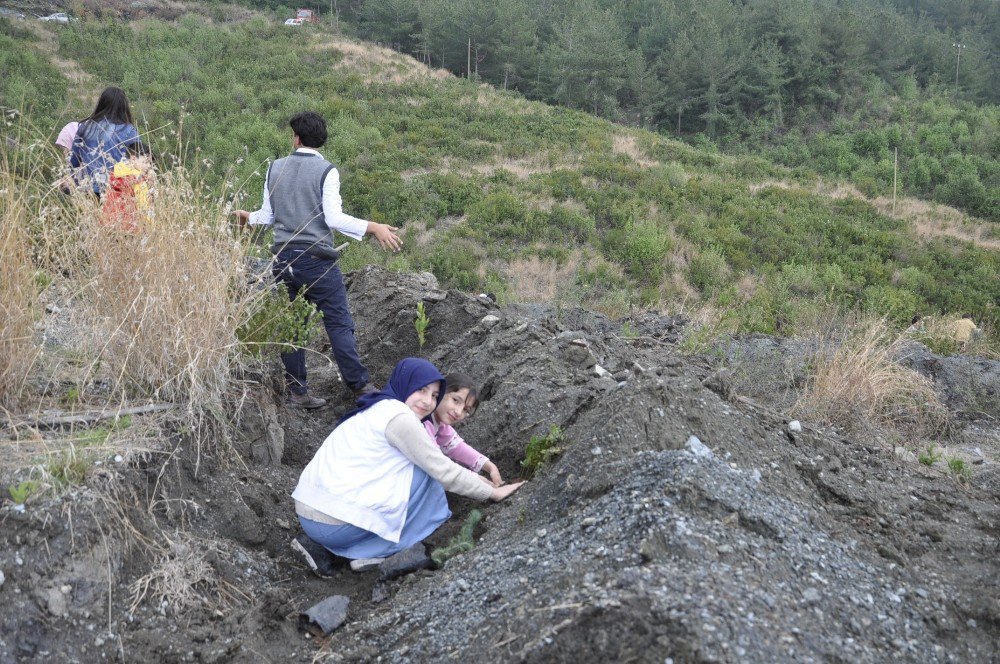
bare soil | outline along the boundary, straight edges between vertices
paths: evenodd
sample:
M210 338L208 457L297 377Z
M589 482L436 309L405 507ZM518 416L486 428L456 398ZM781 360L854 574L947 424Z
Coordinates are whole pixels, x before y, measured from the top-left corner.
M228 443L197 447L185 430L161 422L161 438L115 462L113 451L92 462L85 481L62 494L30 498L23 510L7 501L0 510L0 663L39 661L401 661L581 661L718 662L995 661L1000 648L1000 594L997 555L1000 508L996 405L998 362L916 355L915 368L933 375L960 428L948 446L978 449L968 481L959 482L938 464L927 468L883 439L853 436L806 422L792 433L782 411L800 383L796 368L809 351L792 342L759 338L739 340L739 367L722 352L690 357L676 352L684 321L651 315L633 323L637 338L620 338L621 325L586 311L522 305L499 309L487 299L439 289L431 275L400 275L369 267L348 277L361 351L379 384L407 354L428 357L444 371L462 370L482 381L482 405L462 433L515 480L527 441L557 425L566 433L562 451L508 501L487 506L476 549L447 561L444 567L391 581L385 601L373 602L376 575L343 569L332 579L315 578L287 547L298 530L289 495L301 470L350 402L320 343L309 358L313 391L330 402L311 413L284 408L276 362L249 399L230 411L239 434ZM351 597L347 623L330 637L317 640L298 629L298 613L333 593ZM450 496L454 517L428 544L445 543L474 504ZM420 300L432 321L421 349L412 323ZM16 469L0 463L0 488L21 478ZM707 449L687 443L695 435Z

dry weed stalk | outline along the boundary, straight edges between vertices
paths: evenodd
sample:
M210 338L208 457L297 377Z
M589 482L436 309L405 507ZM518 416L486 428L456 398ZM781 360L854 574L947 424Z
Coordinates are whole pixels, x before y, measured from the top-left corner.
M28 228L31 207L28 198L28 189L19 183L20 178L16 173L17 166L11 163L6 152L0 160L0 322L0 407L12 407L19 400L24 382L30 372L40 348L34 333L34 325L39 313L38 290L35 283L34 270L31 258Z
M246 280L242 245L234 239L219 206L189 182L181 168L160 176L149 214L141 217L136 233L101 225L98 208L92 207L80 217L89 264L78 268L89 277L80 289L80 303L91 323L93 351L112 381L113 392L120 394L149 394L162 399L200 403L219 403L239 360L235 332L256 293L242 287Z
M939 400L930 381L916 372L898 364L904 339L890 333L888 324L883 320L862 321L854 334L846 338L830 352L817 354L814 371L803 394L792 409L793 414L856 431L879 429L892 431L906 439L918 439L944 430L948 423L948 412Z
M134 613L148 597L166 613L181 614L192 608L203 607L211 609L219 609L231 606L241 599L245 601L250 599L246 594L220 578L217 572L208 559L208 553L220 553L214 542L196 538L186 533L177 533L173 539L164 535L165 546L161 546L159 556L150 571L133 582L130 587L132 598L129 611Z

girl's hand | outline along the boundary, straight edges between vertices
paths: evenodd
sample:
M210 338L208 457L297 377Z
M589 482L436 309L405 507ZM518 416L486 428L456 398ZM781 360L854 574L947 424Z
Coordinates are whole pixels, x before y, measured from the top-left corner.
M493 462L489 461L482 466L482 472L489 474L489 481L496 487L503 485L503 479L496 465Z
M523 481L512 484L510 484L500 487L494 488L494 489L490 497L493 501L498 502L503 500L508 497L521 487L525 483Z

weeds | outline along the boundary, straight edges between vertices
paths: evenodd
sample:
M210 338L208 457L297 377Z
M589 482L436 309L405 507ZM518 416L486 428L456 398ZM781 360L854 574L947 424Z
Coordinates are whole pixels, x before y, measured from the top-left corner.
M26 502L28 498L38 492L40 485L37 481L27 480L19 483L19 484L8 487L8 491L12 500L15 504L22 505Z
M971 468L964 460L957 458L950 458L947 463L949 471L956 480L961 482L966 481L970 478L972 473Z
M933 445L928 445L926 451L918 455L918 462L929 467L933 465L942 458L942 454L938 453Z
M430 323L431 318L427 316L423 301L417 303L417 313L414 321L414 325L418 340L419 346L422 349L425 344L426 338L426 331Z
M20 398L23 384L30 372L40 350L32 329L39 314L38 287L34 277L36 272L31 257L31 244L28 232L32 211L29 189L17 173L23 167L5 154L0 159L0 322L0 407L12 407Z
M526 458L520 462L528 478L532 477L541 466L564 452L565 434L558 425L552 425L548 433L544 436L532 436L526 448Z
M792 409L793 414L856 431L879 428L895 431L904 439L914 439L937 433L948 427L948 412L938 399L930 381L916 372L902 366L896 361L902 341L891 336L885 320L870 320L861 322L854 335L842 341L830 352L818 354L816 366L803 394Z
M482 518L482 513L474 508L468 515L458 535L452 538L446 546L437 548L431 553L431 558L436 567L440 567L449 559L461 553L472 550L475 544L474 537L474 531Z
M92 463L77 451L76 447L72 443L70 446L51 457L46 464L44 470L46 475L50 478L56 489L64 488L81 484L86 478L87 473Z

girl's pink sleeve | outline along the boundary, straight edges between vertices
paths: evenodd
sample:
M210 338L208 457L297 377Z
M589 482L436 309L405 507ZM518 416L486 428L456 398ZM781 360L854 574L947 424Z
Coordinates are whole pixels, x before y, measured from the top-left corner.
M441 425L438 429L435 439L444 454L457 463L478 473L489 459L477 451L463 440L451 425Z

